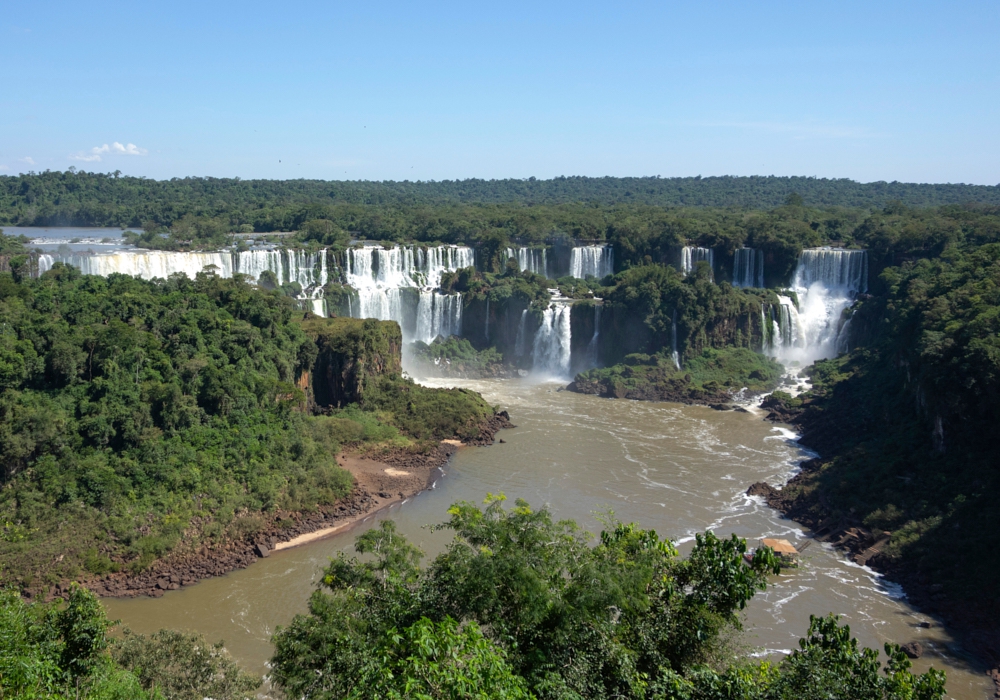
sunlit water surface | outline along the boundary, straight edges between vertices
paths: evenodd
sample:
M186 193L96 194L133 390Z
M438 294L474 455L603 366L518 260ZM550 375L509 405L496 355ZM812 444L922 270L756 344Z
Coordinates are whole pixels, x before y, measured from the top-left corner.
M246 569L167 594L161 599L105 600L109 613L142 633L165 627L202 631L212 640L224 639L230 652L249 669L263 674L272 649L269 640L275 629L303 611L323 565L337 552L349 550L357 533L388 516L431 556L441 550L449 535L425 527L443 520L448 506L458 500L482 501L487 491L525 499L535 506L547 504L558 518L573 518L596 533L600 528L592 513L611 508L622 521L634 521L689 546L695 532L711 529L721 536L734 533L754 542L764 536L785 537L800 547L808 541L801 529L744 492L753 481L784 482L808 454L798 447L790 430L762 421L760 413L719 412L703 407L603 399L559 390L559 384L534 385L514 380L452 381L426 380L426 385L462 385L481 392L488 401L508 409L517 428L500 433L506 444L460 450L428 491L363 523L352 532L274 554ZM881 649L885 641L922 643L926 654L913 665L920 672L931 666L947 670L949 696L961 700L985 698L992 690L982 669L964 660L962 652L934 620L911 609L899 588L815 541L803 553L801 567L773 579L767 591L756 596L745 613L746 641L764 655L793 650L807 629L810 614L839 613L863 645ZM922 620L934 623L930 630L917 627Z

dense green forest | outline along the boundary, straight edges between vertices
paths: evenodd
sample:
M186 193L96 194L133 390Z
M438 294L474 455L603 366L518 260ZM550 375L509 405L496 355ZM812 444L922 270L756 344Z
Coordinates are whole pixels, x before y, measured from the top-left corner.
M122 569L139 572L183 542L186 546L244 536L259 522L254 513L309 510L341 499L352 490L352 478L334 462L341 445L378 444L420 450L424 441L469 436L492 410L473 392L423 389L389 371L345 374L354 385L325 386L317 380L306 392L296 382L318 363L342 362L365 368L365 357L346 356L345 344L395 357L398 372L399 330L396 324L348 319L317 319L304 324L289 298L255 288L242 279L224 279L203 272L193 281L182 275L151 282L117 274L106 278L81 275L75 268L58 265L37 280L0 273L0 457L3 488L0 494L0 561L4 581L44 592L50 584ZM318 400L322 416L306 410Z
M812 207L879 208L893 201L919 207L967 203L1000 204L1000 186L981 186L954 184L870 183L800 177L616 178L561 177L548 180L476 180L429 182L395 182L189 178L161 181L110 174L49 171L16 176L0 176L0 225L54 225L138 227L146 222L170 226L188 216L223 220L226 230L295 230L330 206L351 205L391 215L394 210L476 205L531 212L534 207L574 204L603 207L718 207L744 210L773 208L791 200Z
M276 633L272 677L289 696L319 699L436 698L602 700L807 700L825 698L860 700L935 700L944 696L944 674L934 671L915 677L898 646L885 645L889 661L882 673L877 651L861 649L834 617L814 618L800 648L779 663L751 661L737 645L741 610L779 566L768 547L756 551L749 566L744 561L746 543L735 536L723 540L710 533L699 534L688 558L682 559L671 541L606 513L597 543L572 520L554 521L547 508L533 509L523 500L506 510L503 495L488 496L483 507L463 501L448 509L449 520L436 527L454 532L453 542L425 568L419 566L423 553L405 539L388 519L356 539L361 560L340 554L325 570L320 587L310 599L309 612Z
M922 604L947 611L952 619L979 630L993 625L1000 615L1000 591L992 558L983 554L1000 548L1000 513L995 496L1000 486L994 435L1000 397L1000 244L955 247L936 258L917 260L881 273L886 293L860 302L851 322L856 346L851 353L817 364L809 370L815 388L800 398L778 396L778 403L804 426L803 442L821 453L821 465L784 489L794 514L816 520L842 518L893 535L875 563L915 589ZM974 604L975 613L964 612L964 604Z

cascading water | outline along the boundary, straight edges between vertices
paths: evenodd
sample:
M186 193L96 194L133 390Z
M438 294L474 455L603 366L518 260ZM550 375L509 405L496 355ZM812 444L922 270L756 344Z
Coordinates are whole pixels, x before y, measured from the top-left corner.
M735 251L733 271L733 282L734 286L745 288L764 288L763 264L764 260L762 252L752 248L741 248Z
M681 369L678 349L677 316L677 311L675 307L672 314L671 334L672 352L671 356L677 370Z
M868 263L866 251L822 248L803 250L793 280L792 287L798 298L798 307L787 297L779 296L780 305L778 324L777 355L780 359L808 364L816 360L834 356L837 352L841 333L843 312L853 303L857 295L867 290Z
M429 343L439 336L446 338L452 335L461 335L462 329L462 299L461 294L444 294L431 290L421 290L419 296L417 311L416 328L417 340Z
M570 276L584 280L587 276L593 276L600 279L614 272L613 246L578 246L571 249L570 266Z
M365 246L350 249L345 253L344 282L356 291L357 304L351 302L349 310L353 317L397 321L403 330L405 340L419 339L428 342L438 335L461 332L461 295L428 294L435 288L440 286L442 273L475 265L474 250L464 246L441 246L426 248ZM419 294L415 309L412 301L406 303L404 290L413 290ZM442 297L450 297L446 302Z
M79 268L84 275L107 276L115 272L144 279L166 278L175 273L183 273L192 279L207 268L212 269L221 277L231 277L235 268L234 253L228 251L208 252L191 252L119 250L110 253L87 254L77 253L47 255L39 256L39 273L46 272L56 261ZM271 251L258 251L264 253Z
M533 248L521 247L516 249L512 248L507 248L507 257L516 259L520 270L529 272L543 276L547 276L547 254L545 248Z
M598 346L600 331L600 323L602 304L594 304L594 331L591 339L588 345L587 352L587 356L588 368L592 368L597 367L599 363L598 350Z
M562 379L566 379L569 375L571 354L571 305L564 299L558 297L558 290L552 289L553 299L549 306L543 313L542 323L535 336L533 346L533 372L539 375Z
M240 251L186 252L121 249L108 253L89 254L75 253L39 256L39 274L49 270L56 261L79 268L83 274L106 276L115 273L137 276L143 279L166 278L173 274L182 273L191 278L204 271L211 270L221 277L229 278L236 274L247 275L257 282L265 271L271 271L279 284L298 283L302 289L299 299L308 305L315 314L324 315L323 287L329 280L326 249L317 252L283 249L259 249Z
M524 309L521 315L515 340L515 348L514 352L516 357L523 357L525 354L525 341L526 321L528 313L528 309Z
M798 310L793 301L787 296L778 295L779 304L778 309L778 318L776 322L777 347L784 349L805 347L805 340L801 332L801 325ZM778 352L786 352L782 350Z
M714 249L686 246L682 248L682 270L685 275L691 274L694 270L698 262L707 262L714 275Z

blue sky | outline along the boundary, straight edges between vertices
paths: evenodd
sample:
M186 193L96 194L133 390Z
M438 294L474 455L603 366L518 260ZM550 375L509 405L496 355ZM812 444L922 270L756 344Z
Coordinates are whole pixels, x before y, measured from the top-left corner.
M582 175L797 175L925 182L1000 184L1000 2L715 2L707 3L467 2L240 2L86 3L6 0L0 13L0 44L6 64L0 95L0 174L71 167L165 178L190 175L343 179L439 179Z

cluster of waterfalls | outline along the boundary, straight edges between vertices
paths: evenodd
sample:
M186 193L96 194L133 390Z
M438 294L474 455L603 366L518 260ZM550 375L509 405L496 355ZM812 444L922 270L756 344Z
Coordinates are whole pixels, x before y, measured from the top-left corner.
M83 273L106 276L116 272L148 279L165 278L180 272L191 277L208 269L225 278L240 273L262 283L281 286L293 285L303 306L318 315L340 314L399 322L405 342L420 341L429 343L438 337L462 336L465 304L460 293L444 293L440 288L444 273L475 266L475 250L466 246L395 246L363 245L336 256L325 250L311 252L281 248L200 252L181 252L123 249L101 254L40 254L38 272L48 271L57 260L78 267ZM823 248L803 250L788 291L778 296L778 304L764 304L761 309L761 346L764 352L785 361L807 363L845 349L844 312L867 287L868 272L866 251ZM526 308L511 323L517 325L512 355L519 363L545 375L567 377L573 368L598 364L598 340L601 330L600 304L595 305L592 331L588 326L574 344L572 302L553 291L549 307L532 317ZM562 268L576 278L603 277L615 271L612 246L583 245L562 252ZM734 287L764 288L764 257L758 249L742 248L734 252L732 275ZM507 248L507 256L517 260L520 269L551 277L560 275L558 255L543 247ZM714 252L711 248L683 247L680 263L685 274L690 274L701 261L714 268ZM328 308L324 293L329 282L345 285L335 308ZM676 309L671 327L671 353L676 366L680 366ZM473 330L484 330L489 343L490 310L487 305L485 317L479 314Z
M614 272L614 258L613 247L609 245L587 245L571 247L568 260L563 256L551 255L547 247L532 247L506 248L506 256L517 261L519 269L554 279L567 276L583 279L594 277L601 279Z
M403 331L405 342L417 340L428 343L438 336L462 335L462 300L460 294L444 294L438 291L443 274L475 265L474 249L463 246L446 246L430 247L398 246L387 249L379 245L348 249L345 255L343 269L343 281L354 292L349 296L347 312L352 317L397 321Z

